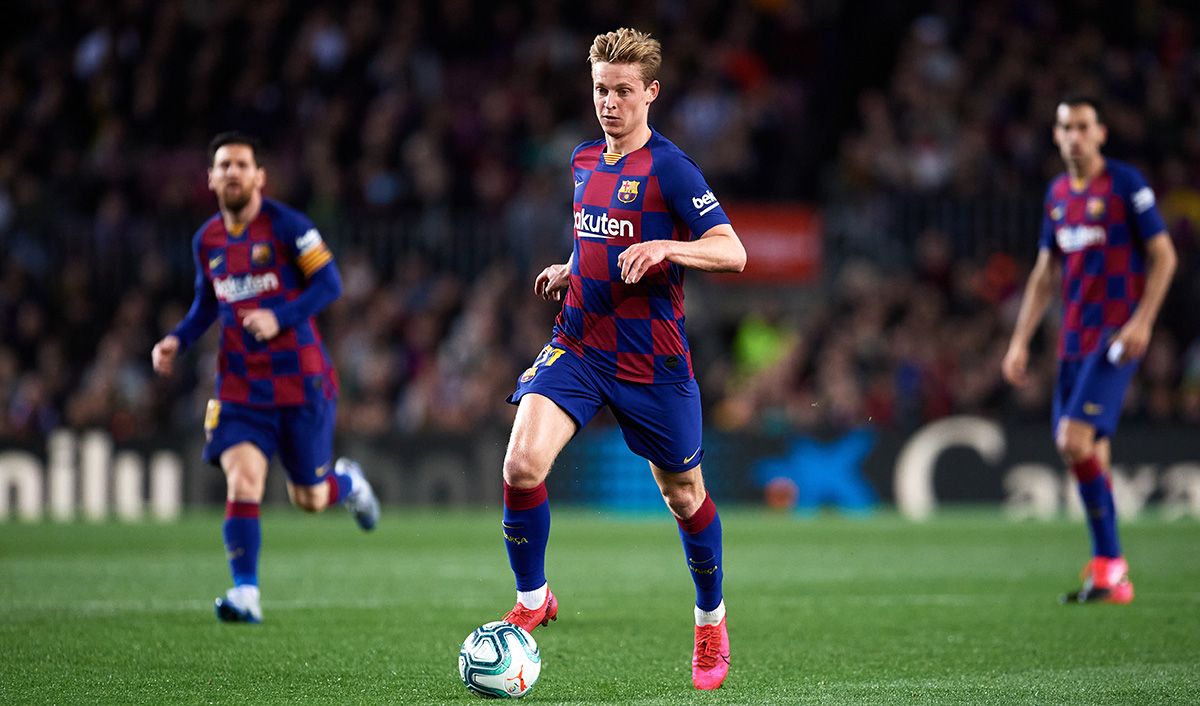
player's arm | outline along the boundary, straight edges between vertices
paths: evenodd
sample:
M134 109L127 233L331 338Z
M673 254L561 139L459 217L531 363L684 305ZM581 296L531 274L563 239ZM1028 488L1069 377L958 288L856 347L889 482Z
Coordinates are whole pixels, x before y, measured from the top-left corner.
M561 300L563 293L568 287L573 257L573 252L567 262L562 264L556 264L548 266L535 278L534 289L535 295L545 300Z
M331 260L308 276L302 293L295 299L273 308L254 309L245 313L242 320L242 326L259 340L271 340L282 330L290 328L316 315L339 297L342 291L342 281L335 263Z
M251 310L242 316L242 326L259 341L271 340L281 331L292 327L316 315L339 297L342 291L342 280L332 254L313 225L305 220L299 222L296 229L304 233L295 240L294 262L306 278L303 290L296 299L274 307Z
M1026 372L1028 363L1029 345L1054 295L1055 282L1058 275L1057 258L1049 248L1043 247L1039 251L1035 264L1026 285L1017 319L1008 349L1002 363L1002 371L1005 378L1011 383L1017 386L1024 385L1027 380Z
M712 272L741 272L746 265L746 252L723 209L694 162L681 154L675 159L667 159L659 166L658 185L672 215L687 225L691 237L688 241L666 240L651 240L629 246L617 258L622 280L629 284L638 282L649 270L665 260L684 267Z
M1147 241L1146 246L1147 271L1145 288L1139 304L1129 319L1113 339L1112 343L1121 353L1119 363L1140 359L1146 352L1154 323L1167 293L1177 266L1176 250L1167 231L1162 231Z
M199 254L198 236L193 248L194 263L196 270L193 302L183 320L174 328L172 332L157 342L152 351L152 364L155 371L161 375L170 375L173 371L173 362L177 354L188 347L206 331L215 320L218 314L218 305L214 291L205 273Z
M635 283L652 267L665 260L688 268L711 272L742 272L746 263L746 253L743 245L730 224L724 223L709 228L700 238L690 241L656 240L635 244L627 248L618 256L617 263L621 268L622 281L630 284Z

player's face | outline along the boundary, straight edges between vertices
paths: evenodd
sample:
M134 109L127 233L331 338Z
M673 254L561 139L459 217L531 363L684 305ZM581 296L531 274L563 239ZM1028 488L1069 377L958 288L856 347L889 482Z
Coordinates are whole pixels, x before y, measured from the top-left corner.
M645 86L640 76L639 66L635 64L617 64L605 62L597 62L592 66L593 96L597 118L606 135L616 138L623 137L647 126L648 118L648 108L658 95L659 84L656 80Z
M213 163L209 170L209 187L216 195L223 210L239 211L247 205L256 194L260 192L265 183L265 171L257 164L253 150L249 145L230 144L219 147L214 155Z
M1065 161L1077 163L1089 161L1098 157L1107 135L1106 127L1099 122L1097 114L1093 107L1085 104L1073 106L1061 104L1057 107L1054 134L1054 139L1062 157Z

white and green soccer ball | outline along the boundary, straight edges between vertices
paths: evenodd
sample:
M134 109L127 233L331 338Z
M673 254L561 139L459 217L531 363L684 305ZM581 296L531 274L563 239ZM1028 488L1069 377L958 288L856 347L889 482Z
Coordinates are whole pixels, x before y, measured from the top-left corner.
M540 675L541 659L538 647L533 637L523 628L501 621L494 621L477 628L462 643L459 656L459 675L469 691L481 696L493 698L519 698L529 693Z

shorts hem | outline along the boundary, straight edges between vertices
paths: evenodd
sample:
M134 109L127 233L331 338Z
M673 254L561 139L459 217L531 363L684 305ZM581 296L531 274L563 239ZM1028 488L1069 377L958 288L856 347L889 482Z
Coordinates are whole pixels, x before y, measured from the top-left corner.
M212 442L207 443L202 452L202 459L206 462L214 466L220 467L220 456L227 450L232 447L241 443L249 443L255 446L262 454L268 458L268 464L270 461L270 456L265 449L253 439L245 438L232 440L219 444Z
M577 432L585 426L585 425L576 415L557 400L543 392L535 390L516 390L505 399L510 404L515 406L519 404L521 398L528 394L536 394L545 398L551 401L575 423Z
M689 471L701 465L705 454L701 451L695 458L686 463L680 464L663 464L651 459L644 457L648 461L664 471L671 473L681 473Z

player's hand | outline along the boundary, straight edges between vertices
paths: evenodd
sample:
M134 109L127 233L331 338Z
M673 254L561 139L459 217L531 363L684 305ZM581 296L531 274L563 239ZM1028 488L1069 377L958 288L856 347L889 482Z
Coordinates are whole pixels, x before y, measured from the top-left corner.
M268 341L275 337L280 331L278 320L274 312L269 309L253 309L244 313L242 319L242 326L259 341Z
M657 265L669 256L673 241L667 240L654 240L631 245L621 252L617 259L617 263L621 268L621 280L628 284L633 284L639 281L649 269Z
M1009 348L1002 362L1002 374L1009 383L1017 387L1023 387L1028 381L1027 369L1029 353L1027 347L1018 347L1014 346Z
M174 335L168 335L158 341L152 350L152 365L155 372L163 376L168 376L172 374L173 370L173 362L180 346L180 340Z
M557 301L561 300L564 291L568 288L570 272L567 264L556 264L545 268L535 279L534 289L535 295L547 301L552 300Z
M1121 353L1114 365L1122 365L1134 360L1140 360L1146 353L1151 335L1151 326L1136 318L1130 318L1109 343L1110 348L1119 344L1118 349Z

